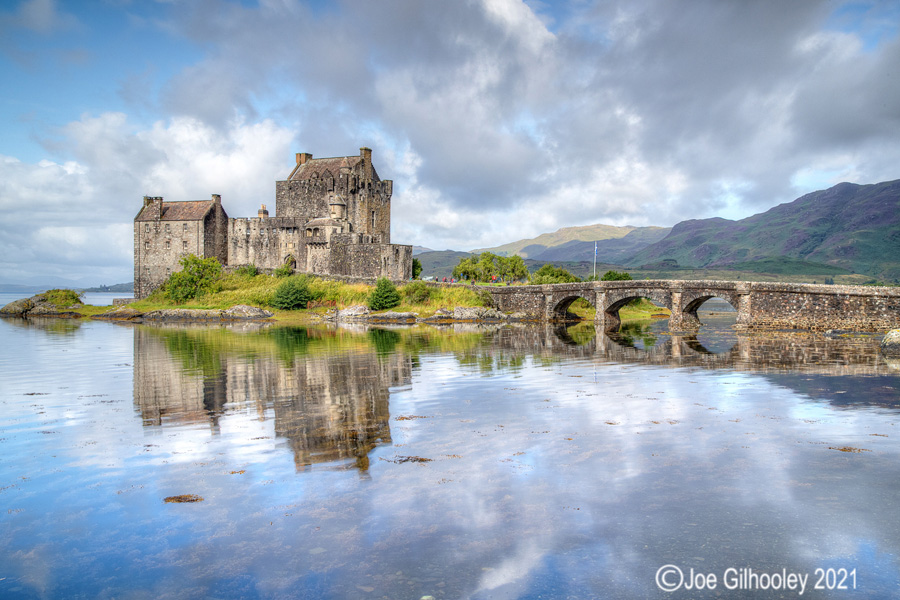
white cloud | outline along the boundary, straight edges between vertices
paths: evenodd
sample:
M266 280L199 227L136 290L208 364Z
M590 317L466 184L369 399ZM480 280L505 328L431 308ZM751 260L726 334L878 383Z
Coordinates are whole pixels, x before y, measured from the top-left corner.
M60 164L46 159L31 165L10 157L0 157L0 208L6 217L0 226L3 254L16 259L0 264L0 279L12 280L25 274L43 272L89 279L101 269L106 283L130 280L132 264L132 220L140 208L142 195L162 195L172 200L204 199L217 192L234 216L254 215L258 203L271 203L276 175L284 176L291 166L289 145L292 134L268 121L251 124L235 123L223 132L189 117L157 122L149 129L137 129L122 113L106 113L95 117L87 115L63 128L55 144L77 158Z
M860 15L856 27L833 28L831 17L840 6L824 0L786 4L659 1L540 3L509 0L433 3L347 0L329 8L278 0L250 6L224 0L154 5L153 13L129 6L144 36L148 22L179 43L196 49L201 59L162 67L142 62L119 74L125 109L72 118L54 142L45 142L47 163L1 163L0 206L11 214L38 213L55 227L93 221L130 223L141 194L196 200L220 192L231 216L253 215L259 202L271 203L274 181L287 173L295 150L321 156L353 154L359 146L372 146L380 176L394 180L394 242L463 250L500 244L560 227L593 223L670 225L687 218L746 216L844 178L863 183L895 179L900 155L900 81L894 75L900 56L897 32L883 26L884 14ZM61 12L51 3L27 4L38 24ZM877 44L862 33L873 29L865 19L876 21Z

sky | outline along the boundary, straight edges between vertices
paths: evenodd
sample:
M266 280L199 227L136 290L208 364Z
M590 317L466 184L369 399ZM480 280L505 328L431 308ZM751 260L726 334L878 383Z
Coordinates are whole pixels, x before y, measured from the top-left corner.
M274 208L275 181L288 177L299 151L319 157L358 155L360 146L370 147L379 177L393 180L392 241L442 250L490 247L567 227L593 224L670 226L682 220L718 216L737 220L843 181L863 184L900 179L900 1L550 0L259 0L95 0L89 1L5 0L0 13L0 282L17 283L62 278L93 286L132 280L133 220L146 194L172 201L205 199L220 193L229 217L254 217L261 203Z

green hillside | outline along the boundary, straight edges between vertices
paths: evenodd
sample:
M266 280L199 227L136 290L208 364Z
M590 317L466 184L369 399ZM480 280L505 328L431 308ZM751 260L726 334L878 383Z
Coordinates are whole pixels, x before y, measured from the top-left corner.
M525 258L531 258L549 248L555 247L573 241L590 242L622 238L637 228L630 226L616 226L600 224L563 228L551 233L542 234L535 238L516 241L495 247L472 250L473 254L487 251L500 255L509 256L517 254Z
M900 180L869 185L839 184L827 190L812 193L759 214L737 221L715 218L680 222L664 239L641 250L624 263L630 267L651 266L664 261L676 261L679 267L726 268L766 272L774 266L782 272L797 273L801 272L825 274L825 266L840 269L833 274L851 272L864 274L886 281L900 281Z

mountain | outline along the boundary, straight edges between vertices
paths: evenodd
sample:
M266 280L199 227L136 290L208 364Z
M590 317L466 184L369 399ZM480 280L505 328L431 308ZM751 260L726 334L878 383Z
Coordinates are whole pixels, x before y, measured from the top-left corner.
M418 246L413 246L413 256L417 256L419 254L427 252L432 252L435 251L431 249L426 247Z
M595 243L597 261L603 263L621 264L642 249L665 238L672 228L656 227L640 227L634 229L621 238L604 239L597 241L579 241L575 240L538 251L529 250L532 246L526 247L529 253L529 258L537 261L550 262L565 262L594 261Z
M458 265L461 260L470 257L471 253L448 250L443 251L429 251L420 253L416 256L422 264L422 271L420 276L423 278L428 276L439 277L451 277L453 269Z
M600 224L562 228L552 233L542 234L535 238L516 241L492 248L475 249L471 253L480 253L488 251L498 255L510 256L516 254L526 258L532 258L550 248L556 247L568 242L579 241L591 243L591 259L593 259L593 242L596 241L622 238L638 228L631 226L615 226Z
M754 269L755 264L781 265L787 269L812 269L828 267L870 275L885 280L900 281L900 180L868 185L842 183L826 190L811 193L762 213L736 221L719 218L684 221L675 225L665 238L640 250L623 263L628 266L637 267L675 261L682 267Z

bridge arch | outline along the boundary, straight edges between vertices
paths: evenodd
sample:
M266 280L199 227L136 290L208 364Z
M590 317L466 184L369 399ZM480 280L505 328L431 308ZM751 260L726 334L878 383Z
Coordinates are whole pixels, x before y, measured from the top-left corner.
M668 309L672 310L672 301L671 294L668 289L654 288L612 289L601 294L602 302L602 310L598 310L596 321L602 321L603 329L608 331L618 329L621 323L618 311L633 300L644 298L648 299L658 306L662 306Z
M704 289L698 290L686 291L682 293L681 302L681 308L682 318L684 325L691 325L698 326L701 324L697 312L700 307L707 301L713 298L717 298L728 302L739 314L741 306L740 295L736 293L726 290Z
M552 320L567 320L568 316L568 310L575 301L583 299L596 309L593 299L585 296L592 296L595 294L580 294L574 293L561 297L555 297L551 299L552 304L550 311Z

